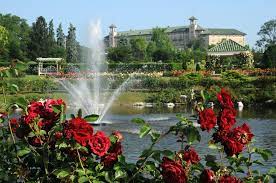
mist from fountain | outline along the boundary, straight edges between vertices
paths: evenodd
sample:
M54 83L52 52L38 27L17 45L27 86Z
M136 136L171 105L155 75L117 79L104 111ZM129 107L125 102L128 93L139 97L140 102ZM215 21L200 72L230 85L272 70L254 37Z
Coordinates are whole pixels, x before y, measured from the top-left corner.
M72 105L77 108L81 108L86 115L91 114L97 114L100 116L97 123L101 123L102 120L115 100L120 94L131 82L131 76L127 79L108 97L104 96L104 91L107 89L102 87L102 84L107 84L102 82L102 72L106 69L104 64L105 60L105 54L104 43L102 37L100 21L96 21L90 25L89 30L89 44L91 51L90 59L85 62L87 66L86 71L93 71L92 79L82 78L73 82L67 79L59 80L59 82L63 87L70 95L69 102Z

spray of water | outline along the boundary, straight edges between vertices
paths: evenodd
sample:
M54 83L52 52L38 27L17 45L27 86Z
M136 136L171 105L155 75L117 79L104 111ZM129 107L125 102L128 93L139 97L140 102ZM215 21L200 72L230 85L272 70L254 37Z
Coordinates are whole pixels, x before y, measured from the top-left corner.
M81 79L74 82L67 80L58 80L63 87L70 95L70 103L76 107L83 109L83 112L87 114L99 114L100 116L98 123L100 123L110 107L115 100L120 94L131 82L131 77L124 81L108 98L103 96L104 92L102 85L107 83L102 83L102 72L105 67L104 63L105 59L105 54L104 43L102 37L100 21L99 20L90 24L89 29L89 40L90 40L89 44L91 51L90 59L86 61L87 69L85 70L93 72L93 79Z

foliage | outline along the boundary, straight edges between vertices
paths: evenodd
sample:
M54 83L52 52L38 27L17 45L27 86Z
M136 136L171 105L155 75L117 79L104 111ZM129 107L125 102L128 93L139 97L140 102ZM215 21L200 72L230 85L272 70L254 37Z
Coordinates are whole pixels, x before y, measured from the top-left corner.
M44 17L40 16L40 18L39 16L34 24L33 22L32 29L30 36L30 43L29 47L30 51L30 58L34 60L39 57L48 57L49 50L48 43L48 32L47 23Z
M66 38L66 53L67 59L66 57L67 62L76 63L78 58L78 52L77 48L78 44L76 40L76 28L71 24L70 24L67 37Z
M110 60L117 62L128 62L132 59L131 56L131 50L129 46L118 46L114 48L110 48L109 47L108 52L107 58Z
M260 37L260 41L259 39L256 43L256 45L260 47L264 47L266 48L271 45L275 45L276 43L276 30L275 32L276 26L276 19L272 19L272 20L265 22L261 27L260 32L259 30L258 34Z
M5 27L4 27L0 25L0 53L1 55L5 55L5 54L7 51L7 46L9 41L8 38L8 34L9 36L8 32Z
M9 41L7 47L7 54L3 55L1 55L2 58L6 60L11 59L17 59L24 60L28 58L29 52L28 47L30 39L29 35L31 30L26 21L26 20L14 15L8 14L0 14L0 25L4 27L8 31L9 35L8 37Z
M133 59L136 60L145 60L146 56L146 52L147 44L145 39L143 38L134 38L136 39L131 39L130 42L132 53Z
M274 45L272 45L268 46L263 55L262 62L261 64L262 68L276 68L276 44Z
M6 113L1 114L0 118L1 122L0 163L0 181L5 182L91 182L127 182L131 183L156 182L175 183L198 182L222 182L226 179L234 183L243 182L268 182L275 177L275 167L269 171L260 173L253 165L263 166L262 160L256 159L258 154L266 162L272 154L269 150L254 147L252 139L254 135L248 125L233 127L235 123L235 114L231 97L228 93L223 90L218 94L219 111L216 115L208 105L208 93L202 92L202 103L198 104L197 109L199 113L198 123L203 131L207 130L211 138L207 146L216 154L206 154L200 157L194 148L201 139L200 130L193 122L180 115L176 117L180 120L163 132L158 132L142 119L136 118L131 121L140 127L139 138L151 138L151 143L142 153L137 162L131 163L126 161L121 143L124 138L120 132L114 131L109 137L101 130L96 131L92 123L100 117L94 114L83 117L81 109L76 114L72 114L70 118L66 117L66 105L62 99L55 100L51 99L29 102L22 98L15 103L22 109L22 114L18 118L10 117L13 112L9 107ZM168 149L159 150L156 145L169 135L179 144L179 149L174 152ZM223 110L232 110L232 116L223 116L228 114ZM223 121L227 119L232 121Z

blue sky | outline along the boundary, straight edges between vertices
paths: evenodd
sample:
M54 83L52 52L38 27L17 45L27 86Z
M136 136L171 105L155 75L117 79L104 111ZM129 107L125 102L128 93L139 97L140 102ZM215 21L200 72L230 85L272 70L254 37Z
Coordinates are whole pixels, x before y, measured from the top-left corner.
M53 18L56 27L61 21L66 32L70 22L77 27L77 38L82 44L87 45L88 30L89 24L92 20L100 19L102 24L102 31L105 36L108 32L108 26L113 23L117 25L119 31L134 29L149 28L159 26L187 25L189 23L187 19L192 15L198 18L198 24L204 27L215 28L234 28L247 33L247 43L252 47L258 38L257 33L264 22L276 18L276 0L192 0L133 0L135 1L127 0L66 0L0 0L0 13L9 13L17 15L26 19L30 25L37 17L41 15L45 17L47 21Z

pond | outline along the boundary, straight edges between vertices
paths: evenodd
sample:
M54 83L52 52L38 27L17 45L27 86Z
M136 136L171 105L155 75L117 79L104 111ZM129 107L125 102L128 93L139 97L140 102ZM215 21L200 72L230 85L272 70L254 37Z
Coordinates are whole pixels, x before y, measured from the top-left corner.
M143 149L148 148L151 140L147 138L140 139L138 135L139 131L139 127L131 122L131 119L138 117L143 119L151 124L154 129L160 132L166 131L172 125L178 122L176 115L180 114L190 119L195 112L189 107L178 107L173 109L163 108L143 108L141 109L130 106L113 106L110 110L108 115L102 120L109 124L97 128L110 133L115 130L121 131L124 136L123 146L125 155L128 160L134 162L137 160ZM276 165L276 108L251 107L237 113L237 124L247 122L251 127L256 139L255 146L269 149L273 152L274 156L266 162L264 167L257 167L262 170L266 170L271 167ZM210 154L217 154L214 150L209 149L207 145L211 135L206 132L202 132L201 142L195 145L195 149L200 153L202 159L204 159L203 155ZM168 149L176 151L180 148L180 144L175 142L175 137L171 135L160 141L156 148L163 149Z

